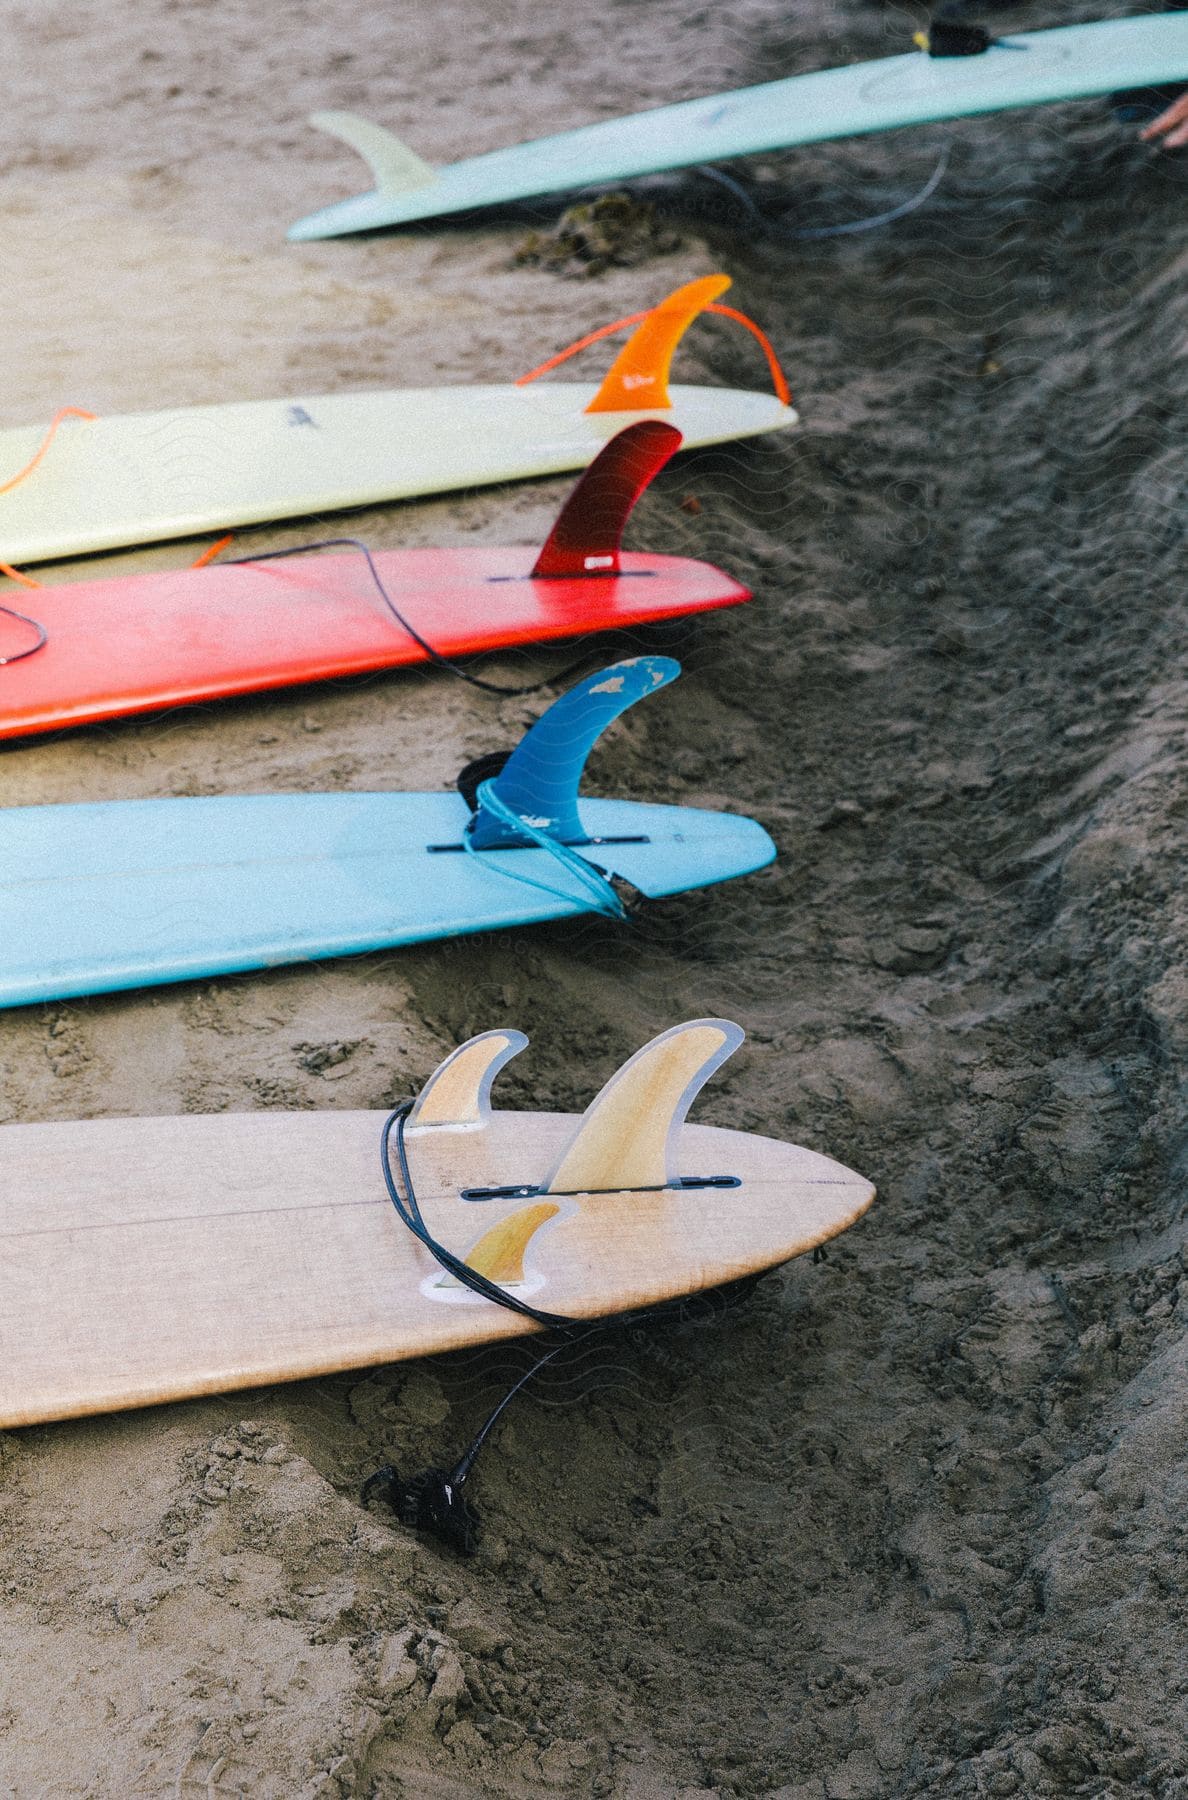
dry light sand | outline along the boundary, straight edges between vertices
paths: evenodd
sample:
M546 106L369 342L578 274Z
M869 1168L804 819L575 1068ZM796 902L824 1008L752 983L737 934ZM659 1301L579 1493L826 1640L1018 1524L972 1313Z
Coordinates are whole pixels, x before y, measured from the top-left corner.
M822 1265L793 1264L727 1316L604 1336L518 1401L474 1477L486 1536L468 1563L359 1505L360 1478L388 1457L407 1472L457 1451L527 1358L521 1347L0 1437L0 1796L599 1797L869 1800L884 1796L1188 1796L1184 1643L1186 823L1182 506L1187 162L1147 151L1096 101L767 157L732 169L766 210L805 226L890 208L923 183L947 144L950 168L933 201L886 231L807 243L761 234L734 198L694 172L653 184L678 246L594 276L513 262L529 225L549 230L561 205L368 240L286 247L288 221L363 184L355 158L302 123L314 107L349 106L386 121L439 161L635 107L902 48L920 13L880 4L443 1L428 9L307 0L8 7L3 164L4 426L44 419L63 402L105 411L330 389L512 377L569 338L720 265L785 356L804 415L800 434L678 460L642 504L631 542L716 559L756 587L755 605L644 639L683 658L685 679L617 727L590 770L598 790L751 811L778 839L780 861L760 876L648 909L636 926L544 929L0 1015L4 1120L279 1107L375 1107L404 1092L468 1031L514 1022L534 1041L501 1085L507 1104L580 1107L623 1055L674 1019L725 1011L750 1037L698 1114L812 1144L872 1175L882 1199ZM439 674L403 674L72 733L0 752L5 803L282 789L445 786L466 757L508 743L539 703L494 701ZM354 522L373 544L530 540L544 531L567 484L547 482L368 512ZM696 379L759 381L753 345L719 320L695 331L680 366ZM48 572L173 566L185 545ZM568 658L555 650L500 660L498 674L545 677ZM250 534L259 545L317 535L303 525Z

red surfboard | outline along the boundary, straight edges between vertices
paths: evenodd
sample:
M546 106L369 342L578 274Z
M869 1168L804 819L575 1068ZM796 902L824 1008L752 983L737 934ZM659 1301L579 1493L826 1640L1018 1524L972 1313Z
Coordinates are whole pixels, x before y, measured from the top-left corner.
M660 421L643 419L613 438L581 477L535 562L531 550L484 546L450 550L420 549L310 557L291 552L198 568L39 588L16 608L0 610L0 737L24 735L248 692L642 624L744 602L750 591L708 563L682 558L620 551L621 533L637 499L680 444L680 432Z

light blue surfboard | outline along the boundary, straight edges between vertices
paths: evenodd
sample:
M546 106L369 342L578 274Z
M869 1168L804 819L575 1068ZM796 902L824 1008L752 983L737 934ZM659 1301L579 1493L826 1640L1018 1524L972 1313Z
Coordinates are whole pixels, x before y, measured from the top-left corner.
M302 961L600 911L622 915L621 903L604 875L618 875L649 897L670 895L754 871L772 861L776 847L758 822L731 814L577 796L584 763L601 730L629 706L677 677L680 665L668 658L646 657L619 663L577 684L536 721L499 772L479 785L474 807L459 793L366 793L259 795L20 807L0 812L0 1005L8 1006Z
M382 127L345 112L321 112L311 122L345 141L369 162L375 190L325 207L293 224L287 235L295 240L324 238L628 179L639 175L854 135L1188 79L1188 13L1181 12L1070 26L1011 36L972 56L934 56L920 52L811 73L599 123L433 169Z

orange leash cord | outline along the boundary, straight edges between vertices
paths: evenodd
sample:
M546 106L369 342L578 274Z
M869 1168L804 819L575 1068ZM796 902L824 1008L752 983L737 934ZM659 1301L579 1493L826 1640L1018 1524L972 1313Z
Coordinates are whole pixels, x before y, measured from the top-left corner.
M28 588L35 589L42 588L45 584L25 574L5 562L0 562L0 573Z
M234 534L228 533L209 546L189 567L197 570L207 565L234 541ZM7 563L0 561L0 574L5 576L30 589L43 589L45 584Z
M45 456L63 420L69 417L75 417L85 420L93 420L98 416L79 407L67 406L58 410L52 420L42 443L29 463L14 476L0 486L0 495L9 492L33 473Z
M234 533L228 533L209 546L189 567L194 570L202 568L210 563L227 547L234 541Z

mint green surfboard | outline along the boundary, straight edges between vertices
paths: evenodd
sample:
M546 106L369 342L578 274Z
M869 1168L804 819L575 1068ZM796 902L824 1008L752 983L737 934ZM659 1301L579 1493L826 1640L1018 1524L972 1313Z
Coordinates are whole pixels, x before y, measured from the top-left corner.
M287 233L292 240L321 239L623 180L640 175L844 137L1188 79L1188 12L1069 26L1003 38L978 54L934 56L920 51L856 65L805 74L600 123L433 169L381 126L342 111L312 114L311 123L350 144L371 167L374 190L325 207L296 222Z

